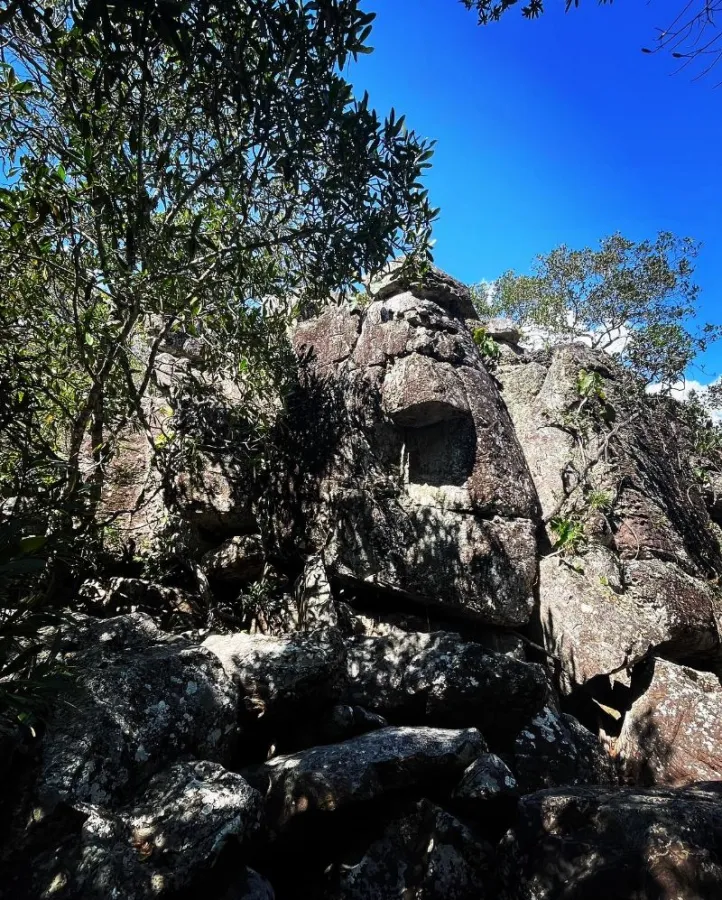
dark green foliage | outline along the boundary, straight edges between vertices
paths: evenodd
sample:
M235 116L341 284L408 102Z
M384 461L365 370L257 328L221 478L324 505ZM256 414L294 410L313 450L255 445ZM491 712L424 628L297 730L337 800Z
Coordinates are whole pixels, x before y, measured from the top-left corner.
M365 96L357 101L342 74L347 61L366 51L373 15L362 12L356 0L209 0L179 4L142 0L132 3L8 0L0 3L0 157L3 166L0 193L0 497L12 522L29 515L48 542L43 593L57 601L58 569L82 570L103 537L98 517L107 470L117 450L115 437L128 427L142 428L158 453L158 466L175 463L179 454L205 448L205 435L252 456L262 452L263 438L280 413L294 365L287 338L288 324L299 314L355 289L363 273L377 271L391 255L406 254L413 264L426 262L433 215L420 179L432 154L432 145L405 128L403 116L378 117ZM174 394L165 432L153 433L148 411L158 353L175 334L197 339L206 378L190 376ZM216 387L223 382L236 386L235 403L225 402ZM229 427L220 431L210 419L220 413Z

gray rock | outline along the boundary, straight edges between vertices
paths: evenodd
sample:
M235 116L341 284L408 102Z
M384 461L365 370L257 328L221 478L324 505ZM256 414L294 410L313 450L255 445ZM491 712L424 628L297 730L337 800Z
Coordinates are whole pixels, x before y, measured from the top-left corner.
M688 467L683 438L665 410L644 398L623 368L607 355L577 344L526 356L519 362L500 365L497 375L536 487L546 522L556 517L576 522L584 528L584 547L561 549L541 561L539 576L540 615L546 648L560 660L563 690L568 691L601 674L628 677L628 671L652 651L673 659L713 662L720 657L719 623L722 617L722 603L708 582L722 573L722 553L703 500ZM580 394L579 378L583 371L596 373L600 380L600 390L586 397ZM552 543L557 539L552 527L547 528Z
M220 763L228 761L236 738L237 692L215 655L206 649L181 641L154 641L152 630L146 630L124 647L123 632L138 621L136 617L132 621L112 620L99 626L98 644L75 654L71 662L77 674L69 704L57 706L43 741L39 791L43 798L70 804L81 802L104 805L121 799L142 781L184 753Z
M275 718L291 711L300 712L299 704L304 704L304 712L328 703L340 696L343 688L342 681L345 671L345 652L343 643L335 631L307 634L297 633L282 637L238 633L229 635L210 635L203 643L203 648L215 655L232 681L240 690L240 703L245 712L254 718L262 716Z
M502 900L604 900L612 897L616 900L714 900L722 890L722 864L718 853L722 840L722 795L708 790L613 790L589 787L542 791L520 799L517 823L501 844L498 867L501 883L497 896Z
M513 320L503 317L495 317L488 319L484 319L482 323L488 335L495 340L513 345L518 345L521 339L521 331L519 327Z
M206 553L201 562L202 567L207 577L226 582L241 583L257 580L263 573L266 559L260 535L243 535L234 537L226 541L217 548Z
M719 631L720 601L713 588L702 579L691 576L672 563L656 559L620 561L613 551L597 546L576 559L574 566L559 557L545 558L540 561L540 615L546 648L560 659L563 669L562 687L568 690L601 674L625 673L656 648L663 648L665 655L677 659L714 660L719 654Z
M421 279L412 275L405 266L405 260L401 259L394 261L388 265L385 272L371 282L369 293L380 300L388 299L410 290L419 298L436 303L453 316L462 319L477 319L478 315L472 301L470 290L460 282L433 266L429 266Z
M69 896L94 900L117 897L132 900L172 897L208 873L224 844L230 839L242 844L257 832L261 822L262 798L240 776L210 762L189 762L173 765L153 778L141 796L114 812L92 805L83 805L82 810L87 817L75 845L38 862L34 878L37 896Z
M389 823L381 836L367 848L361 860L343 864L328 874L331 885L323 895L330 900L387 900L391 898L409 898L415 900L481 900L485 895L485 875L493 857L492 847L453 816L426 800L422 800L411 808L407 814Z
M357 636L346 639L349 694L351 701L389 717L397 716L449 727L476 726L489 738L498 741L513 737L518 731L545 703L548 691L547 679L541 667L488 651L480 645L461 640L458 635L439 632L433 634L399 633L378 637Z
M310 811L329 813L356 804L368 802L399 791L412 788L422 791L427 784L437 787L446 779L452 783L485 748L483 740L477 729L449 730L423 727L417 728L389 727L343 742L272 759L247 775L252 784L257 785L266 799L269 822L279 827L287 825L292 818Z
M304 541L321 551L328 575L348 585L375 586L428 606L444 607L483 623L507 627L525 624L531 615L536 567L536 496L507 413L466 326L436 303L407 291L373 303L361 314L339 306L301 325L292 338L298 355L311 361L297 398L297 418L290 412L287 456L273 465L277 498L267 491L268 517L288 523L284 533L289 553ZM307 458L299 463L299 448L305 448Z
M476 760L465 770L459 783L454 790L453 797L458 800L465 801L484 801L493 800L499 797L512 797L518 795L519 789L517 781L510 769L498 756L486 752Z
M626 715L623 728L616 745L617 752L628 777L647 783L680 786L696 782L722 781L722 687L716 675L677 665L662 659L654 659L648 666L646 690L637 698Z
M395 360L385 376L382 393L382 402L385 413L398 425L415 428L432 425L451 419L468 416L469 408L464 385L453 366L416 353Z
M318 555L308 559L303 572L295 586L294 591L300 626L307 632L322 629L335 628L338 624L338 615L322 556Z
M617 778L613 761L597 737L571 716L557 713L545 706L522 730L516 740L514 750L514 766L522 793L528 793L545 788L588 784L609 785L616 783Z
M196 469L179 473L174 480L171 493L173 503L185 520L192 525L219 539L223 539L233 535L256 532L258 528L254 507L254 492L250 472L244 470L235 459L227 458L217 454L203 454Z

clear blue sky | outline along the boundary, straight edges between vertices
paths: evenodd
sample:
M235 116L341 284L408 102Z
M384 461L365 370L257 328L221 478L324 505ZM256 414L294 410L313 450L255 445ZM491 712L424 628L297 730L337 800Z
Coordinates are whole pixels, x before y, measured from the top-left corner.
M675 62L668 56L642 54L639 48L653 44L655 26L666 27L684 2L619 0L612 6L599 6L595 0L581 0L580 8L563 14L563 0L547 0L548 11L537 21L526 21L513 8L498 22L482 28L457 0L365 0L364 9L378 12L370 42L376 51L348 69L358 93L367 88L373 105L384 114L392 105L416 132L439 141L427 181L432 203L442 209L435 231L437 264L467 283L492 278L511 267L526 272L534 256L564 242L574 247L592 244L601 236L617 231L638 240L665 229L703 241L696 279L702 287L701 320L722 323L722 180L720 176L722 129L722 65L703 81L691 82L692 74L674 74ZM687 375L706 383L722 373L722 346L715 347Z

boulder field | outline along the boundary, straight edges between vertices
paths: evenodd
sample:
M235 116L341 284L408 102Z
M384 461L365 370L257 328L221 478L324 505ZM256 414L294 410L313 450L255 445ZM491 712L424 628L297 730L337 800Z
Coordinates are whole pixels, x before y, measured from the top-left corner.
M333 305L293 330L299 375L273 439L268 464L258 469L209 450L199 471L177 473L133 527L151 541L167 509L176 509L192 537L189 558L196 584L157 583L126 572L83 583L62 629L60 654L72 681L37 740L11 735L0 744L8 796L3 800L0 898L11 900L485 900L696 900L722 897L722 614L720 533L707 505L717 503L692 476L682 427L659 398L647 396L615 360L580 344L525 351L513 322L479 321L468 288L434 268L418 283L393 269L373 286L364 305ZM159 352L155 385L159 408L202 359L177 340ZM129 435L115 469L145 484L152 477L147 445ZM480 328L498 342L498 358L484 355ZM110 481L105 505L128 500Z

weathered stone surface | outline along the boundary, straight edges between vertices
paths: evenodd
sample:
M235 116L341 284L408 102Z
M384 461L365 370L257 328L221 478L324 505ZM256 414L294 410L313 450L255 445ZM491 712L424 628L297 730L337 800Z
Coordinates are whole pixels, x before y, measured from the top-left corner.
M346 640L349 693L351 701L390 718L405 721L422 721L445 726L476 726L490 740L498 741L513 736L544 705L549 688L542 667L488 651L478 644L462 641L458 635L439 632L431 634L391 634L381 637L356 636Z
M252 533L258 530L253 502L253 493L249 480L250 476L235 461L216 455L207 455L193 472L183 472L177 475L173 483L172 500L186 521L207 533L221 539L237 534Z
M487 801L501 797L518 795L519 787L516 779L506 764L496 755L489 753L484 753L465 770L459 783L454 790L453 797L458 800L465 801Z
M413 806L406 815L389 823L382 836L369 846L360 861L342 864L329 873L329 888L324 893L326 900L388 900L392 898L411 898L419 900L482 900L486 895L484 884L486 872L493 858L492 847L477 836L465 825L445 811L425 799Z
M557 713L546 707L522 729L516 740L514 750L514 768L517 775L521 792L527 793L550 787L594 784L609 785L616 783L617 778L613 761L597 737L571 716Z
M252 581L258 579L263 573L265 562L265 554L260 535L243 535L234 537L226 541L217 548L206 553L202 560L202 567L208 577L227 582L237 582Z
M241 633L226 635L210 635L203 643L203 648L213 653L221 663L226 673L240 690L240 702L243 710L254 717L278 717L291 710L298 712L300 702L308 709L327 703L340 695L345 667L345 649L340 637L332 631L307 634L298 633L279 638Z
M432 629L428 616L412 612L396 613L388 611L371 610L359 611L341 600L337 605L339 626L345 636L393 637L404 642L408 634L419 633L426 634L437 631L444 631L456 634L460 622L435 616ZM519 634L499 628L481 626L473 629L470 639L488 651L505 655L523 662L527 660L524 640ZM467 635L469 631L468 623L465 623Z
M680 661L691 657L709 661L719 659L722 604L707 580L722 573L720 547L669 416L641 396L622 368L610 357L578 344L526 356L498 367L502 392L530 468L547 524L556 516L582 526L585 544L577 549L567 548L541 561L539 580L540 615L546 647L561 660L563 686L567 691L597 675L623 673L652 651ZM593 373L599 382L589 390L579 386L585 374ZM552 527L547 528L552 542L557 539Z
M601 674L625 673L650 652L658 648L673 659L715 659L720 651L718 627L720 602L713 588L702 580L687 574L677 566L658 559L620 561L614 552L603 547L594 547L577 559L575 568L559 557L544 558L540 563L540 617L546 647L561 660L563 668L562 687L569 689Z
M298 329L293 342L299 355L321 361L309 372L304 397L298 397L298 424L290 417L289 458L292 469L276 511L290 500L299 506L296 515L282 515L289 523L307 521L301 540L311 539L322 552L329 575L361 585L373 584L426 605L447 606L478 621L512 627L528 622L533 603L533 586L536 575L535 494L504 406L466 326L434 302L406 293L372 303L361 315L347 308L335 308ZM329 335L356 333L355 341L345 341L349 355L339 361L337 350L327 354ZM297 462L299 444L308 443L309 457L302 474ZM354 329L342 327L343 315L354 320ZM280 461L275 471L284 472Z
M247 776L266 798L269 821L279 826L287 824L293 817L311 811L329 813L351 805L378 799L388 794L413 787L421 791L427 783L437 785L445 779L452 781L485 749L483 740L477 729L451 730L422 727L415 728L389 727L341 743L317 747L296 754L275 757Z
M309 558L295 586L294 594L300 626L308 632L320 629L335 628L338 624L338 615L323 559L319 554Z
M404 269L404 260L398 260L389 264L385 272L371 282L369 293L381 301L410 290L421 299L432 301L440 306L453 316L462 319L477 319L478 315L471 299L471 292L465 285L434 266L429 266L421 279L410 276Z
M304 352L308 352L317 371L322 374L327 372L350 356L357 342L360 330L360 316L348 307L330 307L323 315L300 323L294 335L294 345Z
M227 761L235 738L237 693L216 657L210 651L181 640L169 641L147 629L131 639L131 647L124 646L123 633L134 633L135 617L126 629L112 621L100 624L97 644L74 654L70 661L76 674L70 710L61 704L51 720L43 744L39 791L44 800L104 804L125 797L133 787L180 755L188 754L219 762Z
M673 664L663 659L650 661L647 677L649 684L626 715L623 728L617 743L617 751L627 776L643 782L677 786L698 782L722 780L722 687L716 675Z
M518 345L521 339L521 332L519 327L513 320L503 317L494 317L487 319L483 319L482 324L486 330L486 333L495 340L509 344Z
M396 360L388 371L383 384L382 401L384 410L397 425L415 428L432 425L451 419L468 416L469 409L464 386L454 367L417 353L413 353Z
M240 776L210 762L184 762L172 766L155 776L141 796L113 813L93 805L82 806L82 811L87 816L75 846L37 861L34 879L37 896L60 896L98 900L116 897L128 900L174 897L210 869L227 840L243 842L254 835L260 825L263 799Z
M713 900L721 895L722 871L719 848L722 844L722 795L706 790L673 791L632 789L616 791L599 788L573 788L540 792L520 799L517 824L502 844L499 866L501 885L498 895L503 900L598 900Z

